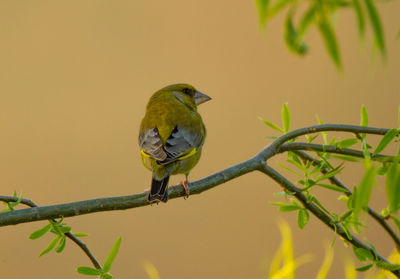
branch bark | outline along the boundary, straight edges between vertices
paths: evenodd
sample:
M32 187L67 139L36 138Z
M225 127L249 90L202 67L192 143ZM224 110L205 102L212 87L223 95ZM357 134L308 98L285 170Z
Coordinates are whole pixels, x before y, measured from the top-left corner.
M65 232L65 236L72 240L76 245L78 245L87 256L90 260L95 268L101 270L102 270L102 267L95 257L91 252L86 244L73 234L71 232L67 232L66 234ZM32 208L33 207L37 208L39 206L32 201L27 199L21 199L20 203L28 206ZM0 196L0 200L6 202L17 202L19 198L18 197ZM56 219L52 219L50 220L56 223L57 221Z
M325 146L313 144L288 142L300 136L319 132L330 131L336 131L347 132L357 134L364 133L369 134L384 135L389 129L366 127L350 125L330 124L323 124L302 128L286 133L267 146L260 152L250 159L199 180L194 182L189 183L189 187L191 195L201 193L235 178L256 170L262 172L290 191L295 193L294 196L315 216L329 227L355 246L366 249L373 252L367 245L353 236L349 239L343 228L339 224L335 224L333 219L312 202L308 201L306 196L288 180L276 171L267 165L268 159L281 152L288 151L310 150L324 152L338 153L362 158L364 154L360 151L351 149L339 149L335 146ZM15 210L10 212L0 213L0 226L16 225L17 224L64 217L70 217L104 211L121 210L150 205L146 198L146 192L132 195L94 199L69 203ZM182 186L171 186L169 189L169 199L177 198L187 196ZM370 213L387 231L392 236L393 231L387 229L387 223L382 221L378 214L372 210ZM389 158L383 155L378 155L373 158L377 160ZM391 272L400 279L400 270L395 270ZM383 257L378 255L380 261L389 262ZM0 201L7 197L0 196Z
M370 216L377 222L381 225L384 230L388 233L394 242L398 251L400 251L400 240L399 238L386 221L385 218L378 213L370 207L368 207L367 211ZM352 192L344 183L335 176L332 177L328 179L333 183L333 184L342 188L346 190L345 195L349 196L353 193ZM322 162L314 158L305 152L300 150L296 150L298 151L293 151L297 154L302 158L309 161L313 162L314 165L320 165ZM321 172L325 174L329 171L326 169L322 169Z

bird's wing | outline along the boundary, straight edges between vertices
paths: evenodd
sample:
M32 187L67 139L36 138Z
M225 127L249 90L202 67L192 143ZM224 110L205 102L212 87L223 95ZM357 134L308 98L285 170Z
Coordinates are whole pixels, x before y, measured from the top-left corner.
M166 164L176 160L182 159L183 157L192 153L193 154L203 145L205 136L205 129L203 125L201 125L201 128L194 132L186 128L175 126L167 140L165 146L164 144L164 149L167 155L167 157L163 160L159 160L158 164Z
M163 143L158 131L157 127L152 128L145 131L139 135L139 145L142 150L143 151L147 154L154 158L158 161L163 161L167 159L167 154L163 148Z

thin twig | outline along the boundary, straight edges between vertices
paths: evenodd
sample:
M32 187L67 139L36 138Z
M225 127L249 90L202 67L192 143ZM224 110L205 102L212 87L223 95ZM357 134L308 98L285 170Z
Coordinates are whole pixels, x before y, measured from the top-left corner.
M102 270L101 266L95 257L91 252L85 243L82 241L77 237L70 232L68 232L64 234L81 248L91 261L93 265L96 269ZM20 199L18 197L6 196L0 196L0 201L9 202L16 202ZM37 203L36 205L32 200L22 198L20 202L22 204L26 205L30 207L38 207ZM51 219L52 222L57 222L57 220L55 219Z
M370 216L377 221L390 236L395 243L396 247L400 252L400 240L399 238L386 221L383 216L382 216L370 207L369 206L367 211ZM306 160L310 161L314 165L320 166L322 162L321 161L314 158L305 152L300 150L296 150L295 153L303 159ZM337 186L338 186L348 191L343 193L348 196L352 195L352 191L340 180L335 176L329 178L330 181ZM325 173L329 172L329 170L325 168L324 168L320 171L325 174Z
M375 254L380 261L388 262L385 258L378 254L364 243L354 236L355 235L350 234L351 238L348 237L345 231L340 224L339 224L327 214L322 210L314 203L307 199L300 189L299 189L277 171L267 165L262 166L258 169L270 177L283 187L291 192L295 192L294 196L315 216L330 228L356 247L365 249L369 251L374 255ZM400 270L391 271L396 277L400 278Z
M364 158L364 155L362 151L348 148L340 148L334 145L326 145L310 143L298 142L288 142L281 145L278 150L279 153L290 151L303 150L319 152L323 152L339 154L360 158ZM389 162L393 161L394 157L395 156L391 156L379 154L373 155L373 153L370 153L371 159L377 161L384 161Z

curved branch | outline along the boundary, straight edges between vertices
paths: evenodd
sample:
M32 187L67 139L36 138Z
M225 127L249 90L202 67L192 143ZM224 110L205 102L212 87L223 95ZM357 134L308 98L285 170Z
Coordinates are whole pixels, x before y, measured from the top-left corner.
M386 221L385 218L378 213L370 207L369 206L367 211L370 216L377 221L390 236L395 243L396 246L398 251L400 251L400 240L399 238ZM312 162L313 165L321 165L321 161L314 158L305 152L300 150L294 151L294 152L303 159ZM340 180L335 176L329 178L330 181L337 186L338 186L346 190L348 191L343 193L347 196L348 196L352 195L352 191ZM325 174L326 173L328 172L328 169L321 169L321 172Z
M102 211L121 210L150 205L146 198L146 192L137 194L117 197L109 197L48 206L36 207L29 209L22 209L4 213L0 213L0 226L15 225L20 223L31 222L55 218L69 217L98 212ZM302 135L325 131L338 131L354 133L362 133L384 135L389 129L337 124L322 124L298 129L287 133L281 136L268 146L252 158L248 160L192 183L189 183L190 194L198 194L246 173L256 170L259 166L264 164L268 159L278 153L281 145L290 140ZM185 192L181 186L174 186L169 188L169 199L172 199L185 196Z
M362 242L353 236L350 240L344 230L339 224L335 224L333 219L313 203L308 201L305 195L285 178L273 169L266 165L267 160L289 146L286 145L281 148L284 143L302 135L325 131L337 131L348 132L357 134L361 133L383 135L390 129L386 129L358 126L334 124L323 124L302 128L286 133L267 146L260 152L250 159L209 176L189 184L191 194L199 194L203 192L237 177L253 171L258 170L268 175L281 185L291 191L295 192L295 197L309 210L319 219L326 224L332 229L337 231L342 237L357 247L361 247L372 252L370 248ZM120 210L150 205L146 198L146 193L116 197L111 197L47 206L16 210L4 213L0 213L0 226L4 226L55 218L76 216L86 214L103 211ZM182 186L173 186L169 188L169 199L187 196ZM396 270L391 272L400 278L400 271ZM378 254L380 260L387 262L387 260Z
M123 196L94 199L55 205L29 208L0 213L0 226L14 225L22 223L65 217L69 217L93 213L102 211L121 210L150 205L146 197L147 193L143 192L138 194ZM259 163L254 160L248 160L209 176L195 182L189 183L190 191L191 195L198 194L237 177L257 169ZM182 186L177 185L169 187L169 199L187 196Z
M308 200L301 190L294 185L283 176L275 170L267 165L265 165L258 170L264 173L270 177L283 187L291 192L295 192L294 196L315 216L334 231L336 231L341 237L345 239L349 242L356 247L365 249L370 251L373 256L375 254L380 261L388 262L385 258L378 254L365 244L353 235L351 234L351 239L349 239L346 233L340 224L336 223L334 219L333 219L316 205L312 202ZM400 270L390 271L400 279Z
M346 155L359 158L364 158L363 152L359 150L352 149L346 148L340 148L334 145L326 145L310 143L296 142L289 142L283 144L279 147L278 152L280 153L288 151L306 150L308 151L323 152L339 154ZM390 162L395 157L380 154L374 155L370 152L371 160L382 161L384 160Z
M65 233L65 235L80 247L88 257L91 261L93 265L96 269L102 270L101 266L95 257L91 252L85 243L82 241L77 237L70 232ZM16 202L20 199L18 197L4 196L0 196L0 201L9 202ZM33 200L25 199L21 199L20 203L24 204L30 207L37 207L39 206L32 201ZM57 222L55 218L50 221Z
M291 131L281 136L268 146L264 148L261 152L255 156L261 159L266 160L275 155L278 151L280 146L286 142L293 139L303 135L315 133L320 132L333 131L348 132L356 134L365 133L367 134L384 135L389 131L389 129L383 128L378 128L359 126L350 125L334 124L324 124L320 125L316 125L302 128Z

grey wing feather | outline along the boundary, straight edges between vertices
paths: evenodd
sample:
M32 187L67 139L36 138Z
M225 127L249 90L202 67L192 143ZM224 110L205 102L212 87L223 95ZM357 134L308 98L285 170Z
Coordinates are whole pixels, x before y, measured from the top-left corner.
M148 154L157 160L160 161L167 159L167 154L164 150L163 147L163 143L159 134L157 127L156 127L143 132L139 137L139 144L142 149Z
M204 141L205 128L203 127L204 133L203 134L200 132L194 133L186 129L176 126L173 130L170 136L167 140L164 149L167 154L167 158L159 163L161 164L165 164L176 160L180 157L194 148L199 149L203 145Z

